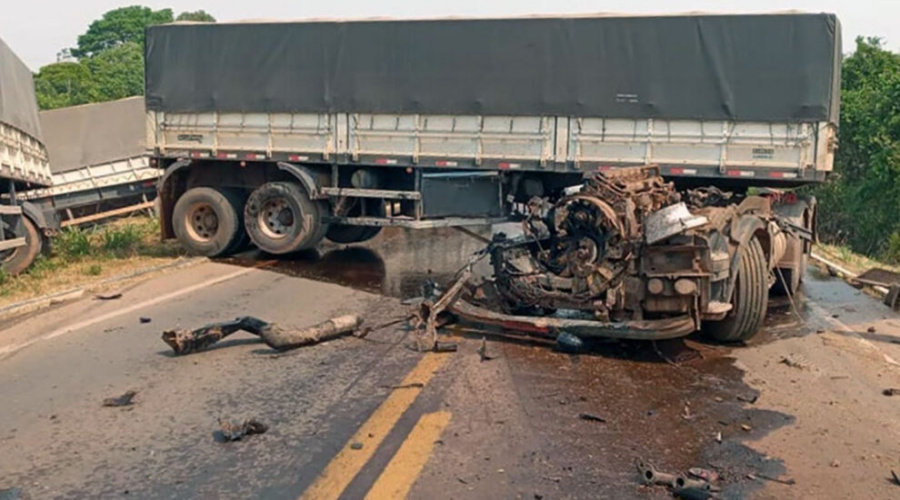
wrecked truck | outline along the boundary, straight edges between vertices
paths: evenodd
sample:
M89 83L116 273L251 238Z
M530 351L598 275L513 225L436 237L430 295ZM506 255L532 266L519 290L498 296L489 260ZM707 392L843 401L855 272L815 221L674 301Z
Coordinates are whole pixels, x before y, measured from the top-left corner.
M159 186L162 235L202 255L223 256L254 246L276 256L314 247L324 239L345 245L371 240L386 226L414 229L471 226L526 220L534 225L531 243L507 243L496 272L507 300L546 309L576 307L603 321L650 321L662 317L680 317L694 329L703 321L737 325L720 338L747 338L753 329L767 290L793 294L800 283L815 232L817 204L813 198L795 196L790 189L824 181L832 170L839 112L841 23L831 14L780 13L759 15L589 16L480 19L382 20L176 24L149 27L145 38L147 137L153 164L164 170ZM569 239L594 218L605 236L582 237L575 251ZM672 218L693 223L706 218L705 228L670 234ZM586 191L569 197L566 189L586 182ZM540 289L520 275L533 273ZM535 215L552 211L559 222ZM652 166L654 172L626 170Z
M761 329L768 303L769 289L785 276L779 267L791 239L808 242L812 234L780 212L777 199L770 196L741 196L711 188L698 188L679 192L660 176L658 166L615 169L593 176L578 191L551 204L539 198L532 201L522 236L513 239L499 233L488 247L494 276L484 284L471 284L448 309L462 318L552 338L562 330L577 336L658 340L685 336L699 330L716 340L730 342L747 340ZM582 313L561 318L550 316L559 310Z

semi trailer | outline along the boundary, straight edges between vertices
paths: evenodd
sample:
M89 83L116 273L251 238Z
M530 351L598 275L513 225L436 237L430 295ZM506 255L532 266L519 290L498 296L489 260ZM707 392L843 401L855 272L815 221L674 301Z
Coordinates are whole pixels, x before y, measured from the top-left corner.
M477 225L520 219L529 224L524 243L504 243L495 257L498 283L522 285L519 274L531 276L528 285L506 290L505 297L544 310L575 304L607 323L677 317L689 320L681 335L710 324L728 325L712 335L723 340L747 339L758 331L770 291L792 294L798 289L815 234L816 199L797 196L789 189L824 181L832 170L839 120L841 44L840 23L833 14L762 14L758 15L591 16L490 19L374 20L162 25L146 30L146 139L155 165L165 170L159 184L162 234L201 254L220 257L252 244L269 254L285 254L313 247L325 238L338 243L364 242L388 225L412 228ZM662 240L647 240L646 219L666 227ZM588 177L585 194L572 193Z
M27 189L49 185L51 181L47 150L43 142L31 72L7 45L0 39L0 270L7 274L17 274L25 270L39 255L44 245L45 233L51 227L40 208L20 199L20 193Z

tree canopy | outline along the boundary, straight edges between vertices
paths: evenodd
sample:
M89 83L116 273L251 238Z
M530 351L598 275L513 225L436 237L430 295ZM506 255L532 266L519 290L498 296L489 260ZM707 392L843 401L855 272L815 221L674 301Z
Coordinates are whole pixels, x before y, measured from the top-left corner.
M856 45L856 51L843 61L841 122L839 135L840 140L835 162L835 174L827 185L816 190L821 202L820 229L826 239L836 243L847 244L856 251L900 263L900 161L900 55L886 50L878 38L858 38Z
M61 52L70 54L76 60L59 62L43 66L35 76L35 88L40 109L51 109L95 102L102 102L142 94L144 83L144 58L143 49L145 28L152 25L170 23L174 21L215 22L215 18L204 10L180 13L175 19L171 9L154 10L143 6L129 6L109 11L89 25L86 32L78 37L78 46Z

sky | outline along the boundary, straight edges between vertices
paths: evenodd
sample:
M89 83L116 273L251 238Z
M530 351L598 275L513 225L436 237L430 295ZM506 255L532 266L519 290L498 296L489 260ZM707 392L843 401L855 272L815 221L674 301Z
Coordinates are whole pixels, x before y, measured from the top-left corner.
M845 52L852 51L856 36L877 36L885 39L889 49L900 50L900 1L896 0L676 0L311 0L159 0L0 0L0 37L35 71L45 64L55 62L57 54L61 49L75 46L78 35L84 32L89 24L108 10L138 3L155 8L172 8L175 13L204 9L221 21L256 19L292 20L323 17L338 18L392 17L399 18L449 16L491 17L536 14L634 13L638 14L695 12L744 13L796 10L807 12L828 12L837 14L843 26Z

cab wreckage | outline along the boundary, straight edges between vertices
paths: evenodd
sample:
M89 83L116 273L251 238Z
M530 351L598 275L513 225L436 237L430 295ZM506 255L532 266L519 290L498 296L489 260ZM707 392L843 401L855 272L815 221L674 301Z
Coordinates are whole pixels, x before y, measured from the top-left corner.
M682 337L699 330L716 341L731 342L748 340L762 328L771 288L792 294L803 271L785 272L778 266L789 251L800 252L803 263L815 236L807 221L814 199L784 201L786 194L768 190L756 195L729 193L713 187L677 191L674 184L664 180L656 166L613 169L595 174L579 190L550 203L545 199L531 199L523 225L524 235L514 238L497 233L487 248L465 267L454 284L435 302L426 301L417 315L433 335L438 315L446 310L463 320L502 328L504 334L555 338L563 332L582 338L611 338L657 340ZM494 276L481 282L472 279L472 265L484 256L490 256Z

